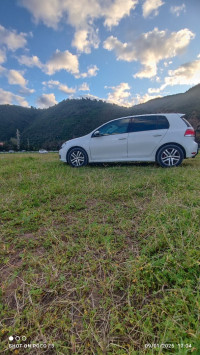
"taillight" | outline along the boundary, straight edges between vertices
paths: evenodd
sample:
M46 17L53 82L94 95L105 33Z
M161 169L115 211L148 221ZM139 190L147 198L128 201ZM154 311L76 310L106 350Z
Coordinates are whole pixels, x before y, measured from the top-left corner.
M190 129L192 128L188 129L185 131L185 132L184 136L189 137L194 137L195 136L195 132L194 129Z

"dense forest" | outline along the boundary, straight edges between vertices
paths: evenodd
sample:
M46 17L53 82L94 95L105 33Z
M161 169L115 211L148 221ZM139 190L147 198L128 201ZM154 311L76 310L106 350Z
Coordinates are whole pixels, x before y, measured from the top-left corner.
M197 131L197 139L200 144L200 84L183 93L168 96L151 100L143 104L137 105L130 108L122 107L102 101L92 100L87 98L77 99L67 99L54 106L47 109L25 108L13 105L0 105L0 150L18 149L31 150L36 150L43 148L50 150L59 149L63 141L86 134L105 122L115 118L135 114L167 112L178 112L185 113L186 117ZM15 136L18 130L18 137Z

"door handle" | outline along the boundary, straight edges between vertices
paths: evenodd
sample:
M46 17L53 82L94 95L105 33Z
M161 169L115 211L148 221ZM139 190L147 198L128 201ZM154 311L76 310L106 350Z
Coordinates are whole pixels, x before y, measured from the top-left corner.
M128 138L120 138L117 140L126 140Z
M152 135L155 137L163 136L160 134L155 134L157 135Z

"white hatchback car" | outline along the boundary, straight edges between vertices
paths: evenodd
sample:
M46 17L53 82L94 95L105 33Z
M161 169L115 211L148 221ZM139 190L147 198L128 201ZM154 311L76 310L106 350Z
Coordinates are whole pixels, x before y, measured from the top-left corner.
M67 141L62 146L59 152L59 156L61 161L69 163L73 167L82 167L89 163L104 162L156 161L161 167L172 167L180 165L183 159L188 158L195 157L198 152L198 145L195 141L195 131L188 121L183 118L184 114L174 113L151 114L123 117L108 122L102 125L87 135Z

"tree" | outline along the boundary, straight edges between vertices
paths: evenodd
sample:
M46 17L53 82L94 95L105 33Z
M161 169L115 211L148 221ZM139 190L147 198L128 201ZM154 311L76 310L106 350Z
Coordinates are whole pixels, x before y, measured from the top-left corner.
M27 149L29 152L30 148L30 141L28 137L27 139Z
M17 150L20 150L20 132L18 128L16 132L17 142Z
M12 144L12 149L16 149L17 145L17 139L15 137L11 137L10 140L11 146Z

